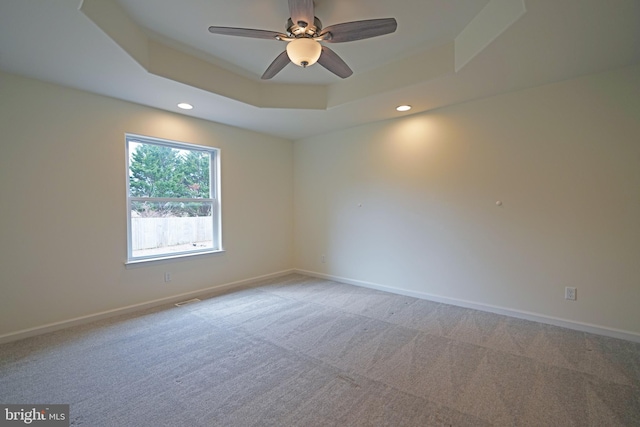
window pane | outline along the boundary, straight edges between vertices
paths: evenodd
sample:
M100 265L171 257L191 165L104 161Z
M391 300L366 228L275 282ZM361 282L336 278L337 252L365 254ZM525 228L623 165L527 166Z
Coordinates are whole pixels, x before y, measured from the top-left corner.
M127 172L128 204L130 208L128 223L128 261L133 262L170 256L221 250L220 209L217 191L219 176L219 149L135 135L126 135L128 168Z
M144 257L165 254L171 255L179 253L213 249L213 204L209 202L202 202L192 201L183 203L177 202L145 202L131 201L131 241L133 257Z
M210 198L210 167L211 157L209 152L190 150L182 150L167 146L129 141L129 188L131 197L176 198Z

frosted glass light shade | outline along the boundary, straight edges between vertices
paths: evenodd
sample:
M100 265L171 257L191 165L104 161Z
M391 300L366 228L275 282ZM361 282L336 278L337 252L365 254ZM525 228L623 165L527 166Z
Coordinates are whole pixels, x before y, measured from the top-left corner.
M316 63L320 56L322 51L322 47L319 42L309 38L298 38L288 43L286 49L289 59L296 65L304 67L312 65Z

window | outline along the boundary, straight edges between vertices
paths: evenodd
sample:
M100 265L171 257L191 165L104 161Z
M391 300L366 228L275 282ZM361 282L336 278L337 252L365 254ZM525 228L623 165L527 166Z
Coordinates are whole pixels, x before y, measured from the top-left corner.
M219 186L219 149L126 134L127 166L127 219L128 262L133 262L219 251L221 247Z

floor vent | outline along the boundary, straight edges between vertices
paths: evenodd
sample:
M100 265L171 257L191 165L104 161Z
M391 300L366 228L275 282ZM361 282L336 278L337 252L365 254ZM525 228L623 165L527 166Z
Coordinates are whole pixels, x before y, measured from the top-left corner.
M175 306L179 307L194 303L201 302L201 300L197 298L196 298L176 303Z

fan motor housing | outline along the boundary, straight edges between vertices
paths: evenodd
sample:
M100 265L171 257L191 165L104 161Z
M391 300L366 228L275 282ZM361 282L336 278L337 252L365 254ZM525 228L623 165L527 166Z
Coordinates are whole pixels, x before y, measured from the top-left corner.
M316 17L314 17L314 23L310 25L303 26L299 24L304 24L304 22L294 23L291 18L288 19L287 24L287 32L290 36L295 38L302 37L308 37L313 38L318 36L322 28L322 24L320 20Z

